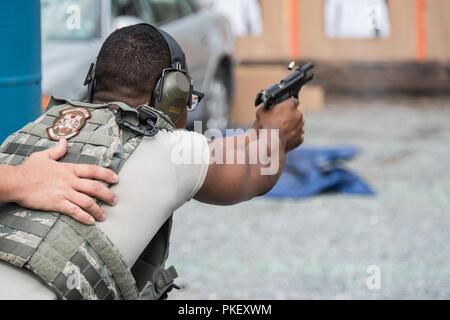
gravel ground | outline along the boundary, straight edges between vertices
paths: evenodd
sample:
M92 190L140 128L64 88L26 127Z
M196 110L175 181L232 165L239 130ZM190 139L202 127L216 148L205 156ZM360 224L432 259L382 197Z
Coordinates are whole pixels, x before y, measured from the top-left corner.
M450 156L450 99L391 99L387 101L341 101L330 103L323 112L306 115L307 123L307 144L314 146L354 145L360 148L362 154L347 166L363 176L378 192L377 197L356 197L336 195L319 196L308 200L277 201L262 198L231 207L214 207L191 201L176 213L172 240L171 261L179 270L181 290L171 294L170 299L427 299L450 299L450 175L448 171ZM367 284L369 266L375 266L380 286L370 291Z

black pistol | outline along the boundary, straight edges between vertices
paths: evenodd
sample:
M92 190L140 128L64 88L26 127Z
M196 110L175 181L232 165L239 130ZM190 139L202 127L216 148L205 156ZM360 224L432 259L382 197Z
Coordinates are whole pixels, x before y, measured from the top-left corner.
M292 97L297 98L302 87L313 79L314 75L307 73L315 66L311 63L308 63L302 66L296 68L295 62L291 62L288 67L289 71L290 70L296 69L279 83L272 86L262 91L257 95L255 103L256 107L262 104L265 109L269 109L278 104Z

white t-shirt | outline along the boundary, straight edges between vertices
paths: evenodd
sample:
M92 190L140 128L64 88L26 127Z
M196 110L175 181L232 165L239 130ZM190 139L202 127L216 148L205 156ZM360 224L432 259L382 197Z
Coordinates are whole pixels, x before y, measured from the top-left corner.
M110 238L122 254L129 267L133 265L155 234L175 210L194 197L204 183L209 165L209 148L206 138L199 134L180 130L172 133L160 132L155 138L145 138L125 164L119 176L119 184L113 187L119 201L116 207L105 207L108 218L104 223L98 223L98 227ZM41 299L57 299L56 294L28 270L17 268L0 260L0 299Z

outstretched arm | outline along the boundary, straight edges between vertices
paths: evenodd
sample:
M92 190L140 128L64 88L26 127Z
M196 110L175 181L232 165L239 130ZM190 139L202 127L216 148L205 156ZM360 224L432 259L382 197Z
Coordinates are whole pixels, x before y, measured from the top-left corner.
M285 157L286 153L303 143L304 136L303 125L304 127L303 116L298 109L298 100L292 99L280 104L269 110L265 110L261 108L257 111L257 118L254 126L243 135L221 139L217 139L210 143L211 161L205 182L195 198L202 202L218 205L230 205L245 201L264 194L271 190L276 183L284 168Z
M96 220L105 220L105 211L94 201L93 196L111 205L115 205L116 199L114 193L100 182L101 181L111 184L117 183L118 179L117 175L110 170L94 166L63 163L56 162L67 153L67 141L62 140L54 147L48 150L34 154L20 166L0 166L0 203L13 202L30 209L59 212L70 216L79 221L86 224L93 224Z

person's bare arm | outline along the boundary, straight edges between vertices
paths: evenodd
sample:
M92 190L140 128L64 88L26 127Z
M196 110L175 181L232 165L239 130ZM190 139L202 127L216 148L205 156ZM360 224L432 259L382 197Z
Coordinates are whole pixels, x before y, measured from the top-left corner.
M230 205L245 201L264 194L271 190L276 183L283 170L286 153L303 143L304 136L303 125L303 116L298 109L298 100L292 99L282 103L267 111L260 108L257 113L257 119L252 129L261 134L261 129L275 129L277 139L272 135L260 134L256 135L250 130L243 136L218 139L210 143L211 157L212 161L216 156L217 150L222 151L226 159L226 154L236 155L232 164L227 162L222 164L212 163L209 167L206 179L202 187L194 198L205 203L220 205ZM251 164L249 160L256 152L266 154L271 162L258 161ZM236 163L236 158L248 160L240 164ZM275 167L275 171L269 169Z
M65 155L67 151L67 141L62 140L54 147L48 150L34 154L20 166L0 166L0 202L4 203L13 202L30 209L59 212L70 216L79 221L86 224L93 224L96 219L100 221L105 219L105 212L95 201L93 197L112 205L116 204L116 197L112 191L101 183L101 181L111 184L117 183L118 179L117 175L110 170L95 166L76 164L60 163L56 161Z

